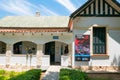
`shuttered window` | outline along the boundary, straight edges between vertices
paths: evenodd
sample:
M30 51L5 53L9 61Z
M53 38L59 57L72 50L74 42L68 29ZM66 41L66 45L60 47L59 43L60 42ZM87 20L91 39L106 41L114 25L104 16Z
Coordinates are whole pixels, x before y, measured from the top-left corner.
M93 54L106 54L106 28L104 27L93 27Z

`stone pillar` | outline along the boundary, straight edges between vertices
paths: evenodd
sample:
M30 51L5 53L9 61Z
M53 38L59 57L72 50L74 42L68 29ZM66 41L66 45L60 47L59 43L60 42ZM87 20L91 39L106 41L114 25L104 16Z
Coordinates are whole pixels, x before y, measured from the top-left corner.
M72 45L72 66L74 69L75 65L75 54L74 56L75 52L74 49L75 51L75 46L74 48L75 44L73 40Z
M69 55L69 61L68 65L71 66L72 66L72 43L70 43L69 45L68 43Z
M10 65L10 61L12 53L12 44L7 44L6 49L6 65Z
M43 45L42 44L38 44L37 47L37 55L36 53L37 57L37 68L40 68L42 60L43 50Z

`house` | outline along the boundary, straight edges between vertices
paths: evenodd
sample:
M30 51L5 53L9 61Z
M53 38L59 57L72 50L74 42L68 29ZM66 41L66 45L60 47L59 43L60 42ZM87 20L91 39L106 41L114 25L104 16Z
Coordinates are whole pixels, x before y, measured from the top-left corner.
M27 65L30 66L48 66L53 65L70 66L74 68L80 68L84 70L116 70L120 69L120 15L120 3L119 3L115 0L88 0L86 3L70 15L70 17L66 16L42 16L38 15L39 13L37 12L37 16L9 16L4 18L0 20L0 65L8 65L13 66L17 64L21 64L23 66Z

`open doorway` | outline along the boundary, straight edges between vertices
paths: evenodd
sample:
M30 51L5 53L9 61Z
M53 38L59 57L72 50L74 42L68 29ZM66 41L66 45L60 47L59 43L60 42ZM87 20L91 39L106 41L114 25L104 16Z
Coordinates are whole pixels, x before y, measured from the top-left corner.
M63 55L67 53L68 53L68 45L62 42L54 41L50 42L49 42L44 45L44 53L45 55L49 55L50 57L50 65L61 65L61 55ZM67 52L66 53L66 51L67 51Z

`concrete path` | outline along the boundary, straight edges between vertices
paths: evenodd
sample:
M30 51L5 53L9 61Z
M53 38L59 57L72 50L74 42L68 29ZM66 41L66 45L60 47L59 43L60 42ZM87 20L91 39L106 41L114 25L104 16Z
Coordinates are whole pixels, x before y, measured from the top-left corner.
M45 74L42 79L43 80L59 80L59 78L60 66L50 66L47 70Z

